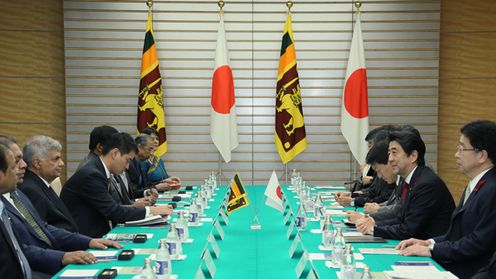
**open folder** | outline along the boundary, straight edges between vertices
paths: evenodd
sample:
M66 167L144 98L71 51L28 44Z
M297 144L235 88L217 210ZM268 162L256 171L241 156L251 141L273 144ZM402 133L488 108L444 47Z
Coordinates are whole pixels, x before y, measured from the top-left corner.
M167 223L167 219L166 218L159 215L155 215L150 217L138 220L132 221L128 221L123 224L126 226L143 226L150 225L165 224Z
M381 237L377 237L365 235L361 236L345 236L344 238L346 243L386 243L387 241Z

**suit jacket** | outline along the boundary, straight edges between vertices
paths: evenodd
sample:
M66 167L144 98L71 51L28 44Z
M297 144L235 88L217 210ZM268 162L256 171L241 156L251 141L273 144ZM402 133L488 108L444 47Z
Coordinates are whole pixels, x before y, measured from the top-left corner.
M61 192L61 198L71 213L81 233L93 237L101 237L112 229L109 222L120 223L144 218L146 214L146 209L123 206L116 203L109 192L109 182L102 161L98 159L90 161L74 174L65 184Z
M460 278L468 278L474 274L479 269L487 264L493 253L496 249L496 206L493 205L496 200L496 168L491 168L480 180L464 205L461 204L464 199L464 194L462 197L460 203L451 216L451 224L446 234L440 236L435 238L436 243L432 252L433 259L440 263L444 268L452 272Z
M495 253L489 263L489 264L484 267L477 272L472 278L473 279L491 279L496 278L496 253Z
M42 220L53 226L65 229L65 230L73 232L78 232L77 226L70 212L62 201L52 189L48 188L46 184L34 173L28 170L26 170L23 183L17 187L30 199Z
M9 234L2 221L0 219L0 278L24 278L20 262L16 253L16 249ZM3 209L0 209L0 214L1 214ZM8 216L4 216L4 218L8 218Z
M355 206L359 207L363 207L367 202L372 202L381 203L388 200L395 188L396 184L389 184L385 181L379 177L375 177L373 181L371 186L362 194L356 196L354 202L355 202Z
M399 216L390 222L384 222L377 225L374 229L374 235L390 239L397 239L401 240L413 237L423 239L427 239L445 233L449 227L450 217L455 207L453 199L448 189L443 181L429 168L425 166L418 166L415 170L410 181L409 190L406 201Z
M110 183L110 187L109 191L113 198L118 204L123 205L132 205L132 202L127 191L127 190L123 184L124 182L119 178L121 177L112 175Z
M49 225L42 220L29 200L21 191L17 190L16 191L21 201L31 213L34 219L49 239L52 245L51 246L42 240L32 227L13 205L6 199L2 196L1 198L11 219L12 226L19 237L18 239L23 248L23 251L30 265L33 270L51 274L57 273L62 267L62 258L66 251L72 251L88 249L91 238Z
M142 168L140 163L135 157L131 161L127 170L129 191L131 192L131 198L142 198L144 195L144 191L149 188L146 174Z

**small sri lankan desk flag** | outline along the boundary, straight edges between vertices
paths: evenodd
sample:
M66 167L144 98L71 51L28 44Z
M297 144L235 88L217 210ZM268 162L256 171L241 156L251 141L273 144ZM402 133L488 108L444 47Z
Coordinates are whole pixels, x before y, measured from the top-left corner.
M245 207L249 205L249 203L245 189L243 184L240 178L238 173L237 172L232 180L231 189L231 190L227 206L227 213L228 215L233 212L241 208Z
M143 53L141 63L140 86L139 90L137 126L138 132L141 132L144 128L151 127L157 130L159 134L159 146L154 154L159 157L167 152L167 141L165 125L165 115L163 105L162 79L160 73L158 55L153 33L152 22L153 15L150 8L148 14L148 19L146 29L146 33L144 41Z
M292 30L291 14L288 10L288 13L284 28L278 73L276 93L275 130L275 143L282 161L285 164L292 160L292 159L307 148L307 142L304 121L298 73L297 71L296 54Z

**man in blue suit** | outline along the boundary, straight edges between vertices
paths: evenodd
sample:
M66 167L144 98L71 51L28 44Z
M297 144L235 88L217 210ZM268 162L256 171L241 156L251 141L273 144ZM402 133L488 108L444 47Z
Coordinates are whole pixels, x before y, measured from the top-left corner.
M0 199L4 205L9 217L13 228L17 234L20 243L31 268L35 271L38 276L55 274L64 266L68 264L90 264L96 262L96 258L90 253L81 250L90 248L99 249L106 249L109 247L122 248L122 246L116 242L103 239L93 239L77 233L71 233L65 230L49 225L42 220L27 197L13 186L14 190L8 193L3 194ZM18 147L19 146L10 144L10 150L21 154L13 154L18 159L16 167L16 172L18 179L24 176L26 165L22 158L22 153Z
M0 200L0 262L2 263L0 266L0 278L25 278L30 279L32 276L29 264L13 231L8 215L4 209L5 207L4 203ZM0 194L8 192L14 189L17 180L16 169L16 165L13 153L8 149L10 148L0 143Z
M478 120L465 125L460 129L461 133L460 139L455 153L456 163L461 171L471 179L457 207L451 217L451 223L447 233L427 240L409 239L401 242L396 249L401 249L401 254L409 256L410 255L429 256L460 278L469 278L479 269L487 264L496 248L496 207L493 203L496 199L496 169L493 165L496 161L496 122L484 120Z

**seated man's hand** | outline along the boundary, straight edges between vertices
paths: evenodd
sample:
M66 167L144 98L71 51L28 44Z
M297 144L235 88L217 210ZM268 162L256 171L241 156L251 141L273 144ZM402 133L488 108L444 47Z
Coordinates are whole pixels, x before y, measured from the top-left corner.
M148 197L146 198L142 198L138 199L133 203L133 207L140 208L144 208L144 207L153 205L155 202L152 198Z
M432 255L430 250L428 246L427 246L416 244L413 245L408 247L402 250L400 250L400 255L407 256L420 256L431 257Z
M350 206L352 201L352 200L351 196L342 196L336 199L336 201L342 206Z
M179 184L180 186L181 182L181 179L178 177L172 176L168 178L163 181L164 182L169 182L171 184Z
M375 220L372 217L368 216L357 220L356 222L356 226L357 230L363 234L371 234L375 224Z
M150 207L150 213L154 215L171 215L173 212L173 207L170 205L160 205L156 206Z
M422 240L413 238L409 238L411 239L404 240L399 243L395 248L395 249L399 250L403 250L406 248L410 246L416 245L429 246L430 242L427 240Z
M379 210L380 206L378 203L366 203L363 208L365 213L368 214L376 213Z
M92 239L89 244L89 248L105 250L106 249L109 247L113 247L119 249L123 247L123 246L118 243L118 242L106 239L100 238L98 239Z
M158 197L158 195L159 195L157 190L158 189L152 188L145 190L145 196L146 196L150 198L155 201Z
M364 215L358 212L354 211L347 211L346 214L347 219L352 223L356 223L357 220L365 217L364 216Z
M171 184L167 182L163 182L156 184L155 187L158 191L169 191L171 188Z
M74 251L72 252L68 252L64 253L64 255L62 259L62 263L64 266L70 264L93 264L97 261L96 257L92 254L88 252L82 251Z
M372 183L373 177L371 176L363 176L362 179L362 183L363 185L367 185Z

